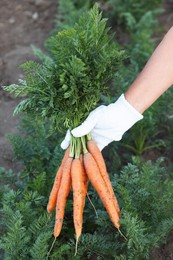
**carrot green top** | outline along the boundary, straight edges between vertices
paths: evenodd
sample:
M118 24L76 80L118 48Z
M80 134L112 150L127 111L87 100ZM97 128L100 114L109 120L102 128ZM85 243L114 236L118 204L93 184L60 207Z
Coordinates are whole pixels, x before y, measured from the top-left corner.
M120 51L110 32L110 28L106 28L107 19L102 18L102 14L99 9L96 3L92 9L79 18L79 22L72 27L63 30L48 39L47 43L49 55L42 54L40 62L29 61L21 65L25 73L25 80L20 80L18 85L14 84L3 88L16 95L25 95L26 98L19 103L14 112L17 113L22 112L26 112L38 119L44 120L49 117L53 131L58 129L63 130L68 128L71 129L80 124L87 116L99 103L101 95L107 93L110 88L108 82L112 79L116 72L120 63L124 57L124 51Z

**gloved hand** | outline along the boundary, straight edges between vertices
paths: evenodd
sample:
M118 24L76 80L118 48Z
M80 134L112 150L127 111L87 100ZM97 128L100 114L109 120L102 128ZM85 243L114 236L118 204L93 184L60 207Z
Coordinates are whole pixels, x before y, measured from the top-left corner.
M80 137L90 133L92 138L97 144L100 150L101 150L106 146L113 141L119 141L122 137L125 132L132 127L135 123L143 118L143 116L130 105L125 98L123 93L116 102L111 104L107 106L102 105L97 108L91 112L85 121L79 126L71 131L72 135L75 137ZM69 130L68 130L65 138L61 144L61 149L65 149L69 146L70 138L70 134Z

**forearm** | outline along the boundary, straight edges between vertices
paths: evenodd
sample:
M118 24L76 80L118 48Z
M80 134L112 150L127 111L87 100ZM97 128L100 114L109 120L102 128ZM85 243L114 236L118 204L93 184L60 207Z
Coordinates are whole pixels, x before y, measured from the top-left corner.
M163 39L155 50L142 71L129 88L126 92L125 95L126 100L139 112L142 113L156 101L173 83L173 26L167 33Z

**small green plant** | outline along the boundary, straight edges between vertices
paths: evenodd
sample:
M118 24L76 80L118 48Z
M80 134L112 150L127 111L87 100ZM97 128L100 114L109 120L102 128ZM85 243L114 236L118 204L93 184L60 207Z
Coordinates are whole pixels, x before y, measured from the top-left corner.
M130 130L130 134L126 136L122 142L122 146L128 149L133 152L133 154L137 155L141 155L146 151L161 147L165 147L165 145L164 140L160 139L157 138L157 135L159 135L159 131L158 133L155 132L156 128L152 128L152 126L148 124L148 125L141 122Z

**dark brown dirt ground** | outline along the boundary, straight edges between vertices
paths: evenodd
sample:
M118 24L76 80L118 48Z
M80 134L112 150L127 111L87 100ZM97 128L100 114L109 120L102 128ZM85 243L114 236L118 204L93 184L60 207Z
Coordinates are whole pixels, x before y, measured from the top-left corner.
M57 11L57 0L25 0L27 1L19 0L1 0L0 3L0 72L0 86L8 84L17 83L18 78L22 78L22 76L19 65L30 59L35 59L32 53L31 44L42 49L44 48L43 43L49 36L54 26L54 23ZM4 92L1 87L0 88L0 167L10 168L16 171L20 169L20 165L15 161L12 160L13 155L12 154L11 147L6 137L6 134L15 132L18 121L17 117L13 117L13 111L16 105L19 101L11 97Z
M48 37L54 27L54 22L57 11L57 0L1 0L0 3L0 38L1 36L0 45L0 85L1 86L17 82L18 78L23 78L19 66L21 64L27 60L35 58L32 53L31 44L44 49L43 43ZM19 163L13 160L13 154L10 145L5 134L17 132L16 126L18 125L18 118L12 116L13 111L18 101L4 92L1 87L0 88L0 166L17 172L21 167ZM166 244L154 250L150 259L153 260L173 260L173 233L171 233ZM161 26L165 27L165 32L173 23L173 0L168 0L163 2L167 12L160 16ZM162 35L158 35L158 41L160 41Z

